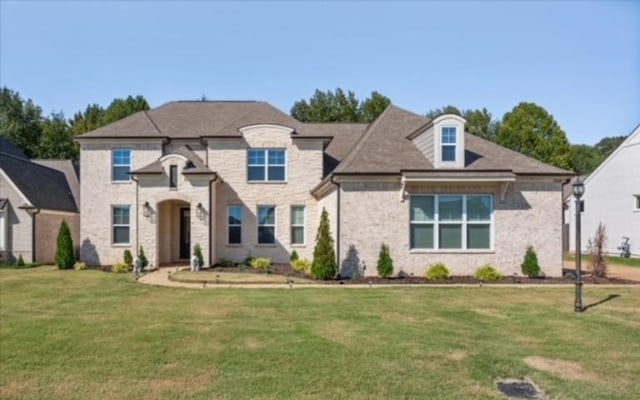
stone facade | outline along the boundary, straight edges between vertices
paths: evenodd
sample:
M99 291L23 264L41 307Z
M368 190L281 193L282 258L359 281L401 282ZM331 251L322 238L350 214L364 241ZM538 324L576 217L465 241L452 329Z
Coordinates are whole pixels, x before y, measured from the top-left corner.
M562 276L561 229L561 183L549 181L518 181L510 186L503 201L500 200L500 187L496 185L476 186L448 184L412 186L407 188L408 194L491 194L493 198L493 249L477 251L411 250L409 244L409 197L401 198L401 183L397 182L354 182L341 184L341 215L340 256L341 268L346 275L357 271L367 276L377 275L376 265L381 243L389 244L396 274L400 271L421 277L429 266L438 262L444 262L453 275L472 275L477 268L485 264L490 264L504 274L521 274L520 266L527 246L532 245L537 252L540 265L547 276Z

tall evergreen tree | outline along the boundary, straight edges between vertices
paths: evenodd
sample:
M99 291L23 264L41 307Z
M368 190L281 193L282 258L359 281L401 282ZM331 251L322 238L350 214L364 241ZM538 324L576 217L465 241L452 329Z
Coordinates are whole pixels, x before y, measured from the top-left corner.
M42 136L38 148L38 158L51 159L78 159L78 147L73 141L73 133L71 128L65 119L63 113L54 113L42 122Z
M57 249L55 258L56 264L59 269L71 269L73 266L75 261L73 239L72 241L71 233L66 220L63 220L60 227L57 239Z
M346 93L340 88L336 88L335 93L330 90L324 92L317 89L309 101L303 99L294 103L290 112L292 116L300 121L305 122L371 122L390 104L390 100L386 97L376 91L372 92L371 97L361 102L357 99L354 92L350 91Z
M336 254L334 247L334 241L331 235L328 216L328 212L323 208L316 238L316 244L314 250L311 271L316 278L326 280L334 278L337 272Z
M23 151L27 157L34 158L38 156L38 148L42 133L42 111L40 107L34 104L31 99L24 101L19 93L5 87L0 88L0 135L5 137L12 143Z

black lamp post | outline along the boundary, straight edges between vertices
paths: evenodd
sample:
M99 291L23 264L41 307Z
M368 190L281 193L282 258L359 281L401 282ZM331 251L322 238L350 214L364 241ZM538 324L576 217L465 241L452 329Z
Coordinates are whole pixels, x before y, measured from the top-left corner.
M573 185L573 193L575 197L576 221L576 235L575 246L576 254L575 258L576 266L575 300L575 312L583 312L582 299L582 285L583 285L581 273L581 216L583 201L580 200L584 193L584 185L578 177L576 181Z

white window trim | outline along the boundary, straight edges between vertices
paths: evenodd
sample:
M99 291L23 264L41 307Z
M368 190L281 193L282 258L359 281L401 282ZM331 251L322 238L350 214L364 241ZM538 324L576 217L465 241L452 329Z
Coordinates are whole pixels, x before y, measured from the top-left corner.
M243 242L243 236L244 208L240 205L229 205L227 208L227 232L226 237L227 235L226 244L229 246L241 246ZM230 240L229 229L229 228L233 227L240 227L240 243L230 243L229 238ZM231 213L230 214L231 208L236 208L236 207L240 209L240 224L232 224L229 222Z
M176 164L172 164L170 165L169 166L169 185L168 185L170 189L174 190L178 189L179 183L179 178L178 167ZM171 171L175 169L175 186L171 186Z
M7 218L8 212L7 214L6 210L2 209L1 211L0 209L0 252L3 252L7 250L7 244L6 246L8 230L7 227L8 226L7 222Z
M409 202L409 247L410 253L490 253L495 251L494 216L494 201L492 193L440 193L438 194L411 194L410 197L425 197L430 196L434 198L434 217L432 221L415 221L411 220L411 200ZM439 196L462 196L463 205L462 220L450 221L439 221ZM489 221L467 221L467 196L488 196L490 199L491 211ZM475 248L471 249L467 248L467 225L485 225L490 224L489 230L490 232L490 247L482 249ZM462 247L458 249L454 248L439 248L439 230L438 228L440 224L445 225L461 225L462 235L461 243ZM411 224L432 225L434 230L433 235L433 248L411 248Z
M251 148L247 150L247 183L286 183L288 179L288 172L287 163L288 159L287 150L284 148ZM263 167L265 171L265 180L249 180L249 167ZM284 167L284 180L269 180L269 166ZM263 151L265 160L264 164L251 164L249 161L249 151ZM283 151L284 155L284 160L283 164L270 164L268 157L270 151Z
M274 205L257 205L256 210L256 242L257 246L266 246L271 247L276 245L277 239L277 207ZM274 233L274 243L260 243L259 240L260 235L259 234L259 227L273 227ZM274 212L274 224L260 224L260 218L259 209L261 208L273 208Z
M114 167L121 167L128 166L130 173L132 169L132 150L129 148L113 148L111 151L111 179L112 183L131 183L131 175L128 175L128 179L124 180L116 180L114 176ZM114 155L116 151L129 151L129 164L116 164L114 160Z
M290 236L291 234L290 243L293 246L306 246L306 237L307 239L306 230L306 205L291 205L290 215L291 225L290 230L291 228ZM301 227L303 232L303 239L302 243L293 243L293 227ZM293 212L294 208L302 208L303 218L302 224L295 224L293 218Z
M111 206L111 213L110 217L111 219L110 223L111 231L111 245L114 247L126 247L131 245L131 221L132 217L131 212L131 205L123 204L115 204ZM129 224L114 224L113 220L114 214L114 208L127 208L129 211ZM114 230L115 227L127 227L129 230L129 243L115 243Z
M457 157L458 135L458 130L456 126L443 126L440 130L440 147L441 145L440 154L440 162L444 164L455 164L457 161ZM443 136L445 129L454 129L454 143L444 143ZM444 160L444 150L445 145L447 147L453 147L454 151L454 160Z
M633 197L634 202L633 205L633 211L636 212L640 212L640 194L634 194Z

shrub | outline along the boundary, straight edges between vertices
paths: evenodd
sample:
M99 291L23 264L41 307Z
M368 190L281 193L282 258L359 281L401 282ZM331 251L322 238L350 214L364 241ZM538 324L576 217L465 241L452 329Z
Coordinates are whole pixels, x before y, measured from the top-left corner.
M259 258L253 258L252 262L251 260L251 265L254 269L268 271L270 268L271 264L271 260L268 258L263 258L257 257Z
M439 281L446 280L450 278L449 272L444 263L436 263L428 268L425 274L425 279L432 281Z
M17 260L16 266L17 265L19 267L24 267L25 265L24 259L23 258L21 254L20 254Z
M379 275L384 278L390 277L393 273L393 262L390 254L388 245L382 243L377 263L377 271Z
M133 265L133 259L131 251L129 249L125 249L127 250L124 250L124 254L123 256L124 262L127 266L132 267Z
M521 269L523 274L531 278L540 276L541 271L538 262L537 256L535 251L532 246L528 246L525 254L523 263L521 265Z
M70 230L65 220L61 222L57 239L57 245L55 259L56 266L60 269L70 269L73 267L75 260L73 243Z
M253 261L255 257L251 256L252 255L247 255L244 260L243 264L250 267L252 265L252 261Z
M144 252L144 250L142 246L141 245L139 249L139 253L138 257L140 261L140 265L142 270L143 270L147 267L149 263Z
M600 222L596 230L594 238L588 240L588 250L591 255L591 268L594 277L605 277L607 274L607 267L604 250L607 240L607 236L605 226Z
M123 273L128 272L131 270L129 265L123 262L118 262L112 266L111 271L111 272L118 273Z
M87 268L87 267L86 263L82 262L76 262L73 266L74 269L77 270L86 270Z
M314 250L311 272L315 278L326 280L334 278L337 271L337 266L334 245L334 241L331 236L328 216L328 212L323 208L316 238L316 244Z
M235 264L232 260L225 258L221 258L218 262L218 264L222 267L229 268L234 266Z
M312 263L307 259L298 259L291 262L291 265L294 270L299 272L310 273L311 271L311 267Z
M299 259L299 256L295 249L293 250L290 256L290 262L293 262Z
M475 274L475 278L480 281L485 282L499 281L502 277L501 274L494 268L488 264L481 267L476 270Z
M199 244L195 244L194 247L194 256L196 256L197 257L200 268L202 268L204 265L204 260L201 247Z

